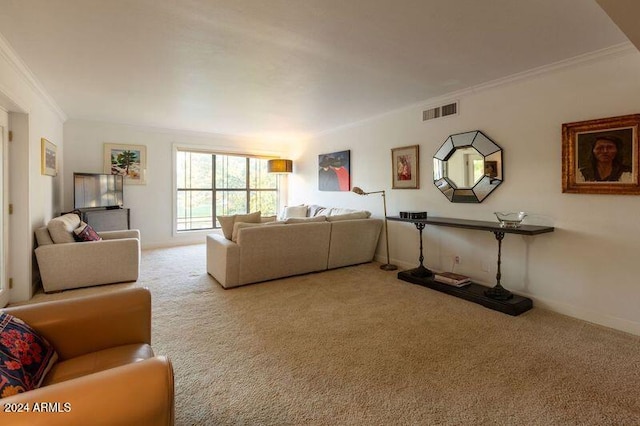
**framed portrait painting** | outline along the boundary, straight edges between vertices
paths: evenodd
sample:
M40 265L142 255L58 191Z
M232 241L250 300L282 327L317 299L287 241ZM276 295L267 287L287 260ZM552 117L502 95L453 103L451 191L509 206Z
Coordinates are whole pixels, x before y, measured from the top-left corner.
M391 150L392 162L392 189L419 189L419 145L413 145L404 147L394 148Z
M56 176L57 174L57 146L51 142L44 138L41 138L41 175Z
M142 145L133 145L104 143L104 172L110 174L120 175L124 177L124 184L146 184L145 174L146 170L146 146Z
M350 191L350 150L342 151L319 155L318 160L318 189L321 191Z
M562 124L562 188L565 193L610 194L640 194L640 170L638 158L639 144L638 133L640 125L640 114L630 115Z

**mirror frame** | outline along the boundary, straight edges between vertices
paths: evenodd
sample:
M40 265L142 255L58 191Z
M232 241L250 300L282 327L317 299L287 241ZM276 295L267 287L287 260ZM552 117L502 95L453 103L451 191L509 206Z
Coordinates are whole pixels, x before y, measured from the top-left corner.
M434 165L434 184L451 202L462 203L480 203L503 182L503 150L480 130L467 132L450 135L441 146L433 157ZM488 157L497 162L496 176L485 175L476 182L473 187L459 187L447 176L448 166L448 161L457 149L473 147L486 161Z

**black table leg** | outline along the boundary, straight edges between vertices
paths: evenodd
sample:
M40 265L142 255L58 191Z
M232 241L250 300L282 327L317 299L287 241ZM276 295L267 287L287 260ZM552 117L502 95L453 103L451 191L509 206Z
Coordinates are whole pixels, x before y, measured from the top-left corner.
M495 286L485 291L484 294L488 297L497 300L508 300L513 298L513 294L502 286L500 282L501 280L501 246L505 233L501 231L494 231L494 234L498 242L498 252L497 269L496 280L497 282Z
M426 225L425 223L419 223L414 223L416 227L419 231L420 237L420 251L419 260L420 264L418 268L412 270L411 274L414 276L424 278L433 276L433 272L424 266L423 261L424 261L423 248L422 232Z

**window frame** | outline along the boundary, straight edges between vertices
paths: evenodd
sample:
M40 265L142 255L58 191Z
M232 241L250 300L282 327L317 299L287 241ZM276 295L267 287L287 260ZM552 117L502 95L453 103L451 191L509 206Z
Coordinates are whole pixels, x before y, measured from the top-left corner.
M249 159L254 158L266 160L277 158L282 158L282 155L272 152L254 152L250 153L219 148L179 144L173 144L172 155L172 180L173 184L172 205L172 233L174 237L203 234L209 234L213 232L221 232L221 228L216 226L216 209L215 196L216 192L215 183L215 156L213 163L212 187L208 189L191 189L194 191L211 191L213 196L212 200L213 204L212 209L214 224L214 228L205 228L189 230L178 230L178 195L177 168L178 152L190 152L211 155L233 156L245 158L249 166ZM250 168L247 166L246 175L246 184L245 188L221 188L217 190L228 192L242 192L247 194L247 213L249 210L251 201L250 196L251 192L271 192L275 190L271 189L254 189L250 188ZM276 212L281 211L282 204L286 198L287 188L287 184L286 175L283 180L281 175L276 175Z

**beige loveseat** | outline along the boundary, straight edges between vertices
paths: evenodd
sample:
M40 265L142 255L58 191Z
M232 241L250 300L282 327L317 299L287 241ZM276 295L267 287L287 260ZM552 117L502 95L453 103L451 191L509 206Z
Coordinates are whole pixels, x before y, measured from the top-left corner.
M383 222L379 219L365 218L357 214L346 213L338 214L324 216L321 211L308 218L289 218L285 221L257 224L235 223L232 240L223 235L211 234L207 236L207 272L211 275L225 288L229 288L268 280L368 262L373 260Z
M140 257L140 234L138 230L107 231L100 232L101 241L81 242L76 242L73 231L82 226L79 216L75 214L66 214L51 220L47 226L35 230L37 245L35 253L42 283L45 292L52 292L83 287L121 282L136 281L139 275Z

